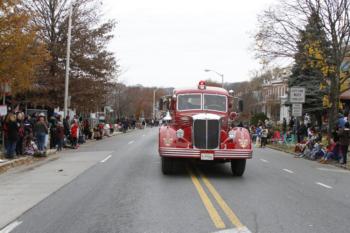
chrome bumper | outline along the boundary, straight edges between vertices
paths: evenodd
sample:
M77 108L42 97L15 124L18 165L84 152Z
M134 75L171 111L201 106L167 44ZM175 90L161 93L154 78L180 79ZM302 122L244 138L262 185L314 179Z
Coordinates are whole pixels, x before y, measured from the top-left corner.
M189 158L201 158L201 153L213 153L214 155L214 160L217 159L251 159L252 157L253 150L251 149L230 149L208 150L201 150L189 148L179 148L165 147L161 147L160 149L159 147L159 152L160 156L165 157Z

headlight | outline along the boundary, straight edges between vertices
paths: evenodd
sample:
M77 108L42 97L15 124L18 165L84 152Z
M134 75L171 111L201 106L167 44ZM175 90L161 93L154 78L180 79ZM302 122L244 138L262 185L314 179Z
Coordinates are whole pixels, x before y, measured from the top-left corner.
M184 136L184 130L180 129L179 128L176 132L177 139L178 138L183 138Z
M230 139L234 139L236 136L236 135L235 131L229 131L229 137Z

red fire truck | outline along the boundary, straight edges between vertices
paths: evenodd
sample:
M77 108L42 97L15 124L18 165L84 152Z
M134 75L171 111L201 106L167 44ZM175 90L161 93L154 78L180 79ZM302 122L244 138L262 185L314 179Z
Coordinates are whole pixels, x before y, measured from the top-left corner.
M159 154L161 158L162 168L163 174L169 174L174 171L174 159L192 159L216 162L230 162L233 175L238 176L242 176L245 170L246 160L252 158L252 148L250 134L245 128L231 126L237 115L233 110L235 104L234 97L226 90L222 88L207 86L204 81L200 81L197 88L174 90L173 95L163 97L160 101L160 109L165 110L166 115L163 119L163 123L159 130Z

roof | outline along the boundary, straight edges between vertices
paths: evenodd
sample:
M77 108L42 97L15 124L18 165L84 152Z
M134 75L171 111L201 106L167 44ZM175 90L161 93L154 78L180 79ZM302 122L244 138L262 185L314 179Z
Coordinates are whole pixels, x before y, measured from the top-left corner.
M176 89L174 90L174 94L178 94L193 93L207 93L214 94L229 95L229 94L227 90L223 88L210 86L206 86L206 89L202 90L197 88L186 88Z

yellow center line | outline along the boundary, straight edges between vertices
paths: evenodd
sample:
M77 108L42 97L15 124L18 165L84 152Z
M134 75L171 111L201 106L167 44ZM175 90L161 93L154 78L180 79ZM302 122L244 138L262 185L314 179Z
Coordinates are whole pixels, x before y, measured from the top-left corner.
M202 179L205 185L208 189L218 204L227 216L233 225L234 225L238 228L243 228L244 226L233 211L227 204L221 196L210 182L203 173L200 172L198 168L196 168L196 170Z
M225 224L215 208L210 200L208 196L205 192L203 188L198 179L188 167L187 169L190 175L192 181L203 203L209 214L211 219L216 227L217 228L222 229L226 227Z

